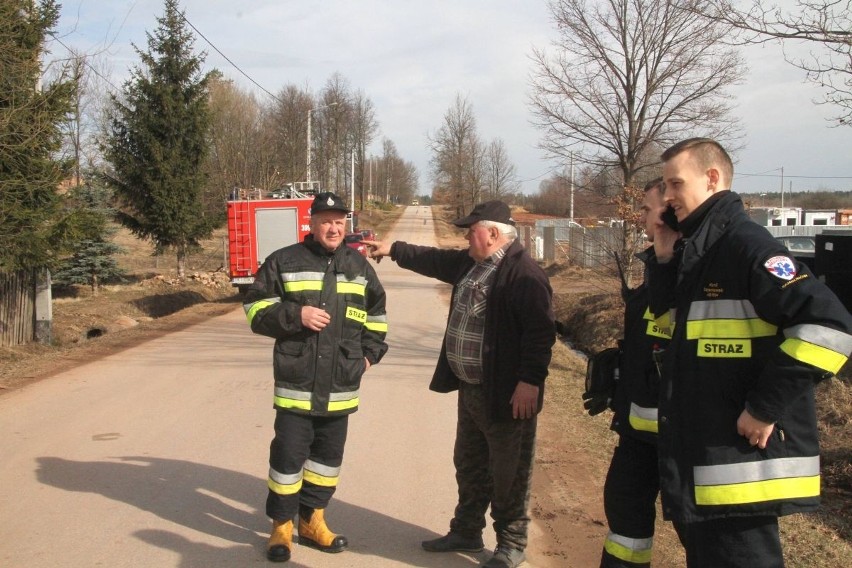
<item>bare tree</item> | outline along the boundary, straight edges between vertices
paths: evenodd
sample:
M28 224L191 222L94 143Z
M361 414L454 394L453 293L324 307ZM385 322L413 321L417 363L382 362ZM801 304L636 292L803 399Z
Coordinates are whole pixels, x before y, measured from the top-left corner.
M261 108L254 96L243 91L230 80L215 75L211 78L209 91L210 129L208 134L210 149L205 168L209 177L208 189L206 193L205 205L211 212L223 209L222 203L233 187L250 188L263 184L258 158L259 145L259 126L261 122Z
M71 163L71 182L76 188L82 184L85 170L92 170L99 166L102 161L98 142L98 138L105 129L104 111L109 99L107 88L109 72L103 54L86 54L68 47L69 54L61 60L51 62L46 73L49 81L60 80L63 75L69 75L77 86L72 103L72 109L67 122L62 126L63 134L63 146L62 153Z
M343 194L346 187L346 179L349 171L348 160L351 153L349 132L352 115L352 94L347 80L340 73L335 73L328 79L317 104L317 111L313 113L316 127L312 129L316 143L314 157L323 187Z
M355 154L356 170L356 178L353 182L360 201L360 206L362 210L366 201L365 190L365 185L367 161L366 153L367 149L373 141L378 131L378 123L375 117L375 110L372 102L363 91L358 90L355 94L353 103L351 129L352 147Z
M713 23L723 22L745 32L743 39L746 43L761 43L777 40L781 41L783 47L791 43L806 44L813 48L807 57L790 55L785 49L784 56L787 61L805 72L808 80L826 91L821 103L836 106L838 114L831 119L835 126L845 125L852 126L852 0L795 0L796 8L792 10L783 10L773 3L763 0L751 0L748 7L740 8L730 0L709 0L706 5L698 6Z
M465 214L473 204L478 202L482 188L481 183L482 146L477 131L476 120L471 106L467 99L458 94L453 106L448 109L444 116L443 124L429 139L432 152L431 164L433 181L435 185L436 195L443 195L447 203L454 207L459 215Z
M617 167L621 173L620 187L632 185L638 172L650 164L642 159L651 144L665 145L689 136L706 135L728 142L739 134L726 89L742 80L745 72L743 61L734 49L720 44L730 25L708 26L703 18L686 8L706 2L702 0L552 0L549 5L559 32L551 54L539 48L534 50L531 103L535 122L544 134L541 146L553 157L567 158L572 151L575 161L597 167Z
M518 190L519 185L517 181L515 165L511 163L503 139L497 138L486 147L484 180L485 184L485 192L488 199L501 199Z
M265 110L264 129L271 140L278 169L278 180L282 183L290 183L307 179L306 165L307 161L307 123L309 110L315 107L312 94L291 84L281 89L276 98Z

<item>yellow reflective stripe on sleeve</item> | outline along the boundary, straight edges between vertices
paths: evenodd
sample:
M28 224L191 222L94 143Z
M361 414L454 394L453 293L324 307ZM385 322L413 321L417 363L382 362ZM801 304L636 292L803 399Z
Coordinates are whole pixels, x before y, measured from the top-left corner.
M266 299L257 301L251 304L244 304L243 308L246 314L247 320L251 323L258 311L280 302L280 299L277 298L273 299Z
M363 324L367 321L367 312L351 306L347 306L346 313L346 318L356 321Z
M693 468L696 503L700 505L730 505L819 496L820 489L819 455L810 457L780 458L749 462L708 466L697 466Z
M281 495L291 495L299 492L302 485L302 471L295 474L282 474L270 468L268 480L267 484L269 489L275 493Z
M827 371L836 374L843 366L847 360L846 356L835 351L795 338L787 338L780 346L781 350L794 359Z
M752 349L751 340L747 339L736 340L732 339L727 340L721 339L715 340L703 339L698 342L697 353L698 357L713 358L748 358L752 356Z
M784 329L785 338L796 338L831 350L843 354L848 355L852 350L852 335L847 333L824 326L815 324L802 324Z
M629 423L634 430L647 432L658 433L658 409L641 407L634 403L631 403L629 418Z
M388 331L387 317L384 315L376 316L372 316L368 315L365 324L365 328L371 331L382 333L387 333Z
M635 539L627 537L610 532L605 541L604 547L607 553L614 557L626 562L641 564L645 564L650 563L652 556L653 538Z
M339 480L340 468L327 466L311 460L307 460L304 465L304 480L318 486L327 487L336 487Z

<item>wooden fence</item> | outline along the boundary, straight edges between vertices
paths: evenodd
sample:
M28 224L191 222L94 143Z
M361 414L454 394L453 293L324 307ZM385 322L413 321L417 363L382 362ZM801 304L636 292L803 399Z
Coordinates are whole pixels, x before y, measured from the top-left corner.
M14 273L0 273L0 346L12 346L32 341L34 337L35 307L35 277L32 271L21 271Z

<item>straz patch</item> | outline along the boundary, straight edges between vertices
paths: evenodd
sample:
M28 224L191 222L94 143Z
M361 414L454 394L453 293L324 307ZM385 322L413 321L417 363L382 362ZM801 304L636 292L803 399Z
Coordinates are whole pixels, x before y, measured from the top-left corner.
M788 256L776 256L771 258L764 263L764 266L770 274L787 281L792 280L797 274L795 263Z
M726 339L710 340L704 339L698 341L698 356L712 358L748 358L752 356L751 340L747 339L740 340L732 339Z
M359 323L364 324L367 319L367 312L350 306L348 306L346 312L346 318L356 321Z

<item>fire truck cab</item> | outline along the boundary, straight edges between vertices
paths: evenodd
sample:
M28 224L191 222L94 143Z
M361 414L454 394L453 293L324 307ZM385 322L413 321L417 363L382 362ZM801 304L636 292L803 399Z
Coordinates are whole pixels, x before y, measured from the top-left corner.
M242 293L254 280L254 276L258 268L271 253L283 247L302 241L310 232L310 210L315 190L302 188L298 189L288 185L287 198L263 196L255 190L233 190L227 203L228 231L229 275L232 285L239 288ZM271 195L284 195L281 191Z

